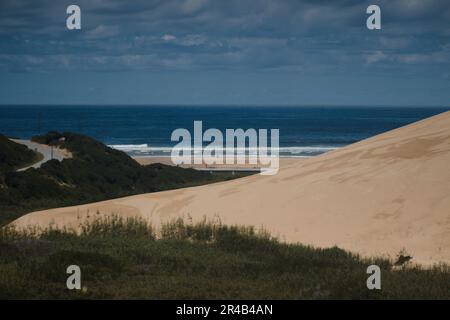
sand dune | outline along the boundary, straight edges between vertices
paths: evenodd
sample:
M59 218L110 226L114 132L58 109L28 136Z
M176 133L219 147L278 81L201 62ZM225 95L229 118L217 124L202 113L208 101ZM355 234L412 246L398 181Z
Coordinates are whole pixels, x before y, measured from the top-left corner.
M31 213L15 221L19 226L36 225L46 226L51 223L76 226L86 215L93 216L98 209L101 213L116 213L129 216L138 215L151 219L155 225L172 217L189 215L195 219L220 217L223 223L263 226L281 239L324 247L336 245L366 255L386 255L395 256L402 248L414 257L413 261L425 264L440 262L450 263L450 112L442 114L374 137L335 151L307 160L283 162L280 172L274 176L253 176L233 181L198 187L129 197L81 206L62 208Z

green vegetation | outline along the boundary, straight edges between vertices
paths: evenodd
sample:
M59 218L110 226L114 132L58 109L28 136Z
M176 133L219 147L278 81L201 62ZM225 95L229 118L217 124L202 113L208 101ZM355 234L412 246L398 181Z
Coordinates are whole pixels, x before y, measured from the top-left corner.
M1 149L0 160L5 169L0 172L0 225L7 223L20 216L30 211L81 204L132 195L211 183L239 177L246 174L217 173L201 172L191 169L187 169L159 164L144 166L140 165L125 153L112 149L93 139L79 134L51 132L46 135L34 137L34 141L50 145L57 145L72 152L73 158L61 161L51 160L44 164L38 169L31 168L23 172L17 172L13 169L20 163L24 162L21 157L29 154L28 149L9 140L8 144L9 148Z
M38 236L36 230L20 233L10 228L4 228L0 234L0 298L13 299L31 298L36 299L101 299L105 298L120 299L140 298L149 299L419 299L450 299L450 268L443 266L424 271L414 266L394 270L390 261L383 259L363 259L338 248L316 249L300 245L280 243L265 232L246 227L238 227L207 223L192 224L179 220L165 225L157 233L143 221L136 219L123 220L117 217L103 218L82 226L82 231L77 235L70 231L47 230ZM366 287L366 268L373 263L382 268L382 290L369 291ZM69 291L66 287L66 268L73 264L80 265L82 276L82 290Z
M0 134L0 179L5 172L12 171L22 167L25 167L39 160L39 154L29 149L25 145L18 144L12 141L6 137ZM1 185L2 180L0 180Z
M144 221L137 219L124 219L116 216L100 218L80 226L80 230L43 230L31 229L18 231L11 227L0 228L0 299L128 299L133 298L156 299L450 299L450 267L442 265L427 270L416 266L398 267L391 261L379 258L365 259L337 248L318 249L297 244L283 244L263 231L258 231L251 227L226 226L219 223L204 222L195 224L179 220L166 224L156 231ZM213 174L157 164L142 167L124 153L109 148L98 141L77 134L53 132L33 139L39 142L63 147L72 152L74 158L61 161L49 161L40 168L18 172L14 170L36 159L26 149L0 136L0 223L10 221L26 211L97 201L110 198L214 182L234 177L226 174ZM82 271L82 290L69 291L66 287L66 267L74 264L80 266ZM366 268L373 264L380 266L382 273L382 290L368 290ZM406 264L410 256L401 255Z

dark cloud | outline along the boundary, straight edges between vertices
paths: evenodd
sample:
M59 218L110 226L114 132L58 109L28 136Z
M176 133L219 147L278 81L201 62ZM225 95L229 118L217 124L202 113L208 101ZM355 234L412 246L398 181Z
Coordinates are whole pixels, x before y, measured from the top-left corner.
M80 0L76 1L32 0L0 0L0 69L2 73L102 72L175 71L195 73L222 70L236 72L268 72L291 73L314 76L327 75L340 76L369 74L379 77L415 77L427 76L448 81L450 66L450 0L375 0L371 1L351 0L332 1L320 0L181 0ZM66 6L75 3L82 8L82 31L69 31L65 28ZM365 28L366 9L369 4L379 4L382 9L382 31L370 31Z

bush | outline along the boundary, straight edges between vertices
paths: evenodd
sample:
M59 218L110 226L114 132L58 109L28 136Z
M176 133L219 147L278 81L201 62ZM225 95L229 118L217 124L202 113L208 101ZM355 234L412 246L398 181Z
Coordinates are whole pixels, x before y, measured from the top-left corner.
M9 152L9 149L0 150L7 159L8 168L0 177L0 224L9 222L13 219L27 212L55 207L75 205L143 193L153 192L210 183L229 179L232 174L220 173L211 173L160 164L145 166L140 165L126 154L108 147L94 139L73 133L50 132L46 135L34 137L34 141L66 148L73 154L73 158L61 161L52 160L45 163L38 169L29 169L23 172L13 172L12 165L17 163L16 157L22 153L24 146L18 145L9 140L8 145L13 144L19 146L20 151ZM235 178L243 175L234 175Z
M450 299L450 267L442 265L425 270L417 266L398 270L392 269L393 262L385 259L363 259L338 248L318 249L296 244L284 244L271 237L265 232L246 227L230 226L204 221L197 223L176 220L165 224L157 238L152 227L140 219L123 219L113 216L109 218L101 217L84 225L78 230L26 230L22 232L11 228L1 230L0 247L0 298L53 299L103 298L122 299ZM82 272L82 291L69 291L65 286L67 265L79 265ZM382 290L368 290L366 286L366 267L375 263L382 269Z
M29 149L25 146L14 142L10 140L6 137L0 134L0 176L5 173L27 165L32 163L38 160L38 154L33 151Z
M30 230L20 231L10 228L1 231L0 246L0 298L37 299L105 299L296 299L450 299L450 267L442 265L429 269L414 267L394 271L392 261L378 258L363 259L338 248L318 249L296 244L283 244L266 233L248 227L230 226L204 221L197 223L178 219L163 225L159 236L155 236L154 228L141 219L123 219L113 216L109 218L99 217L77 230ZM78 264L82 271L82 291L69 291L65 286L67 265ZM382 290L368 290L366 286L366 267L375 263L382 269Z

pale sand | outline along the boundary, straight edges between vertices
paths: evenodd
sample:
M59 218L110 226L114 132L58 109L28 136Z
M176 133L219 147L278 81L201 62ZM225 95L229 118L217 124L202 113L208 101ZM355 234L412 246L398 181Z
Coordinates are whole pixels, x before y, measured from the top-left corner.
M258 169L271 166L269 164L265 165L261 165L259 162L255 164L251 164L248 159L248 157L243 157L242 160L243 163L241 164L236 161L232 164L227 164L224 159L222 164L207 164L204 162L201 164L184 164L178 166L188 168L207 168L234 169ZM172 161L171 156L136 156L132 158L142 165L148 165L158 163L169 165L175 165ZM280 162L287 164L293 162L297 162L302 160L306 158L280 157Z
M212 219L218 215L225 224L263 226L273 234L289 242L299 242L321 247L336 246L366 255L387 255L394 257L403 248L413 256L413 261L425 264L440 262L450 263L450 111L402 128L394 130L329 153L309 159L282 163L280 172L274 176L255 175L232 181L197 187L129 197L87 205L34 212L18 219L15 223L20 226L34 225L47 226L52 222L57 225L76 226L89 209L91 218L98 209L102 213L117 213L127 216L139 215L150 219L154 225L175 217L189 215L196 221L205 216Z

